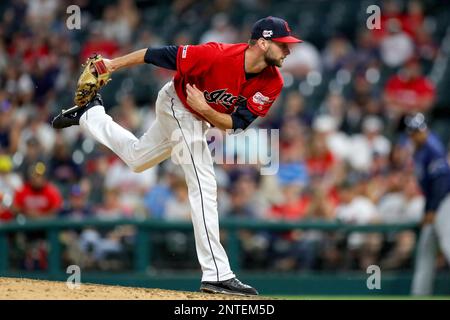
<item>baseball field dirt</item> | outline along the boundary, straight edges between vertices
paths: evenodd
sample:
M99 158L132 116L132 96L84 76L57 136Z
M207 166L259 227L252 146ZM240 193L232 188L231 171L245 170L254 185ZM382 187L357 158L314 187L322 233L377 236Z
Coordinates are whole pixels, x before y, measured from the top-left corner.
M0 278L0 300L14 300L18 299L25 300L217 300L268 299L260 297L247 297L216 294L208 294L197 292L178 291L142 288L88 284L82 283L78 289L70 289L65 282L49 281L14 278Z

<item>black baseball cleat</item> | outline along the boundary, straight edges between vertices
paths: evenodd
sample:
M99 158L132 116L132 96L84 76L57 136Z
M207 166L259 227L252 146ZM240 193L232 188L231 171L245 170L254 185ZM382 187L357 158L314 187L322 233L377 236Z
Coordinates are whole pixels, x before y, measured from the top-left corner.
M82 114L92 107L98 105L102 105L103 107L103 102L100 94L98 92L95 97L86 105L81 107L76 105L70 109L62 110L61 113L56 116L52 121L52 127L56 129L61 129L69 127L75 125L79 125L79 121Z
M241 295L258 295L257 290L250 286L242 283L236 277L231 279L223 281L215 282L202 282L200 287L200 291L208 293L222 294Z

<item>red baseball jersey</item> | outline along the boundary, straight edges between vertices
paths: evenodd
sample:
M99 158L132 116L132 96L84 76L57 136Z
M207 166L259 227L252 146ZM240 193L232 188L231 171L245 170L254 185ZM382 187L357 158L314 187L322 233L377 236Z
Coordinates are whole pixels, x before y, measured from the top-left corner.
M264 117L273 103L280 93L284 82L279 71L276 66L269 66L256 76L246 81L244 65L244 54L249 44L227 44L212 42L200 45L190 45L180 46L177 53L177 71L173 81L178 96L187 109L201 117L201 116L190 108L186 101L187 96L185 88L187 84L195 84L198 89L202 91L208 104L218 112L231 114L239 104L246 102L249 110L255 115Z

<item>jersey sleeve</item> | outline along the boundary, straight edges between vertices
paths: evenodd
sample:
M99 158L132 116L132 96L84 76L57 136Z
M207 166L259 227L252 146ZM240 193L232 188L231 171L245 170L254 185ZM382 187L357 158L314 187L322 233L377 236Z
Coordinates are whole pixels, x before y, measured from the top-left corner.
M426 173L429 178L429 189L427 193L426 200L425 211L436 211L439 205L446 196L449 190L449 182L450 174L448 164L446 160L446 155L441 151L435 151L433 159L427 164L426 169Z
M255 92L252 96L248 98L247 103L248 108L253 114L257 116L263 117L265 116L275 100L276 100L280 93L282 88L282 83L281 81L275 85L271 88L263 88L259 91Z
M199 45L189 45L179 46L177 56L177 71L183 75L188 74L195 74L208 69L208 65L212 63L216 57L219 50L217 43L210 42L205 44Z
M247 107L247 103L243 102L245 103L240 104L235 111L231 114L233 126L233 130L242 129L244 130L258 117L250 111Z
M145 63L151 64L168 69L172 70L176 70L176 62L178 50L178 46L163 46L165 47L153 48L148 48L145 54L144 59Z

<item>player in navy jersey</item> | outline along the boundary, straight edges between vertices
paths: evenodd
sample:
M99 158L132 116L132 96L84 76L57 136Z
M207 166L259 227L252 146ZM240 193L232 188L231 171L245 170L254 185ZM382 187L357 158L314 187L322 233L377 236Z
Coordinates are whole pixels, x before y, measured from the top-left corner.
M414 146L414 155L415 173L426 200L424 216L418 244L412 288L412 294L417 295L432 295L435 270L436 255L440 249L445 256L446 260L450 263L450 169L447 158L447 153L445 148L439 139L429 130L423 114L419 113L408 117L405 120L406 129Z

